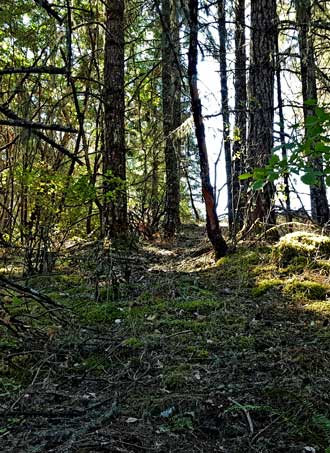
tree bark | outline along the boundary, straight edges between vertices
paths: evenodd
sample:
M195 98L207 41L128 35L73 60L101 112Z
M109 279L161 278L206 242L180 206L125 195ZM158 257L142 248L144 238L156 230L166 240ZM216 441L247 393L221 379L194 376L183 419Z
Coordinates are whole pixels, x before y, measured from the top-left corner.
M275 71L274 56L277 32L276 21L276 0L251 0L251 37L249 83L249 119L247 167L252 170L257 167L264 167L267 163L272 154L273 142L274 92L274 79ZM267 224L275 224L276 216L273 208L274 188L273 183L267 182L263 189L254 192L251 196L247 222L250 226L257 221Z
M240 181L239 177L244 171L244 166L246 155L247 111L247 104L246 49L245 26L245 0L237 0L235 6L235 75L234 79L235 93L235 115L234 138L232 156L233 175L232 177L233 205L234 217L233 222L234 226L233 228L235 232L239 231L243 227L244 221L244 209L246 198L245 182Z
M199 96L197 80L198 76L197 68L198 60L198 0L189 0L189 15L190 29L189 40L188 63L188 74L191 102L200 161L200 169L202 192L206 208L206 224L208 236L215 252L215 258L218 259L226 255L228 248L226 243L221 234L218 218L216 212L214 193L210 180L208 157L205 135L205 130L202 113L202 108L201 101Z
M124 234L127 230L127 196L125 184L126 180L126 162L124 125L125 121L124 80L124 0L108 0L106 4L106 27L104 62L104 140L105 144L103 155L104 195L103 217L102 221L103 235L113 237Z
M218 22L219 44L220 79L221 91L223 134L226 170L227 192L228 220L230 234L233 234L233 222L234 218L233 209L233 195L232 172L232 159L231 152L230 129L229 99L228 92L227 63L227 40L226 17L225 9L226 5L226 0L219 0L218 5Z
M180 72L178 67L180 44L178 13L177 0L162 0L162 24L163 28L162 35L162 87L163 131L165 142L166 187L164 232L166 237L173 237L180 223L180 217L179 213L180 203L180 176L179 165L180 145L179 141L173 134L174 130L179 127L181 120L181 110L180 93L181 89Z
M305 125L305 136L308 137L308 129L306 126L308 118L314 116L318 98L317 94L316 73L316 69L313 40L311 35L312 5L310 0L295 0L296 12L296 17L298 32L298 36L300 55L301 79L302 83L303 109ZM319 176L317 185L310 186L311 211L312 219L319 224L322 225L329 221L329 208L327 198L325 182L323 176ZM310 165L314 170L323 172L323 163L321 158L310 158ZM312 101L312 104L307 104L306 101Z
M284 116L283 105L281 73L281 64L279 54L279 35L278 33L276 43L276 79L277 89L278 111L279 119L280 135L280 139L282 156L282 160L287 161L287 151L285 135L285 120ZM285 214L287 222L292 222L293 218L291 210L290 190L289 181L289 173L286 172L283 177L284 189L285 202L286 210Z

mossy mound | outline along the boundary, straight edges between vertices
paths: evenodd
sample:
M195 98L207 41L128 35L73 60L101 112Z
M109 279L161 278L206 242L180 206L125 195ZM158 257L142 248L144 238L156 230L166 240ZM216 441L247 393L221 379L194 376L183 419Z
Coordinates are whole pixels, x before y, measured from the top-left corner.
M282 237L274 249L274 255L279 265L284 266L288 265L294 258L301 257L330 259L330 237L306 232L293 232L295 233L290 233Z
M251 292L252 296L255 297L261 296L270 291L276 289L280 288L283 284L283 280L279 279L264 279L266 280L262 280L257 283L256 287L253 288Z
M310 300L325 300L327 295L327 288L323 285L316 282L308 281L302 281L294 280L289 282L285 285L284 292L287 294L298 295Z

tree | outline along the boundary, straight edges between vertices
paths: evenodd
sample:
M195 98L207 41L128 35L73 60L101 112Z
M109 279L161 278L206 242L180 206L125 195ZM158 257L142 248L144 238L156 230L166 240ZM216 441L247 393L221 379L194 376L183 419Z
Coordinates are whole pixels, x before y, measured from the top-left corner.
M161 13L162 25L162 93L163 119L163 131L165 143L166 187L164 232L167 237L172 237L180 223L180 217L179 213L180 205L180 173L179 169L180 147L180 142L175 136L175 130L180 126L181 120L181 104L180 100L181 92L180 67L180 42L178 12L177 0L162 0L162 9Z
M248 169L265 166L272 155L273 139L274 95L274 79L275 71L274 56L277 33L276 32L276 0L251 0L251 37L250 60L248 91L249 113L248 141L247 160L246 165ZM274 184L269 181L261 187L254 187L258 190L252 193L247 208L247 226L253 225L257 221L267 224L275 224L275 213L273 208Z
M218 22L219 44L220 79L221 91L223 133L223 137L225 156L227 183L227 200L229 231L233 233L234 212L233 205L233 195L232 172L232 157L231 152L230 129L229 97L228 90L227 65L227 40L226 17L226 4L225 0L218 0Z
M309 119L314 117L318 99L316 77L316 66L314 52L314 44L311 30L312 14L312 5L310 0L295 0L299 47L303 104L303 108L305 127L305 136L308 140L309 128L307 127ZM321 225L328 222L330 213L327 198L325 183L323 174L323 166L322 159L317 157L311 157L310 164L317 175L317 183L310 186L311 212L313 220Z
M245 183L242 183L239 178L244 171L246 152L246 141L247 123L246 119L247 99L246 60L245 18L245 0L236 0L235 5L235 75L234 79L235 91L235 115L234 138L232 154L232 161L233 169L232 182L233 214L233 227L235 232L243 227L244 219L245 192L244 187Z
M103 235L116 236L126 233L127 227L127 213L126 174L125 129L125 116L124 77L125 73L124 38L125 23L124 18L124 0L107 0L105 12L106 16L105 28L104 73L104 140L103 163L104 189L103 222Z
M215 205L214 192L210 180L208 157L207 148L205 138L205 130L202 113L202 107L197 85L198 75L197 69L198 59L198 0L189 0L189 24L190 28L189 37L188 66L188 75L192 110L199 153L200 165L200 171L202 191L206 209L206 223L208 236L215 252L215 258L218 259L226 255L228 248L226 243L221 233Z
M279 53L279 31L278 33L276 43L276 87L277 93L278 109L280 136L281 152L283 161L287 161L288 156L287 149L286 139L285 134L285 122L283 104L282 85L281 72L281 61ZM289 172L284 172L283 177L283 182L284 186L283 190L285 198L285 202L286 218L287 222L291 222L293 219L291 209L290 189L289 182Z

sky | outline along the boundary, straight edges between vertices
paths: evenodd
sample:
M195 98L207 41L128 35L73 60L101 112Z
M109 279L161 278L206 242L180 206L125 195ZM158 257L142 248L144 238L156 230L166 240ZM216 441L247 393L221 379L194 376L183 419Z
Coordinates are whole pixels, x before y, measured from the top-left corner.
M212 57L200 58L198 69L199 73L199 89L202 100L204 116L218 114L221 110L221 105L219 67L219 63ZM205 119L206 134L206 138L209 156L211 179L214 186L214 164L222 147L222 117L220 115L209 119ZM227 199L226 176L225 172L224 153L222 152L217 171L217 180L216 184L218 188L223 187L220 196L218 207L218 214L221 215L226 211ZM282 86L284 97L288 97L293 101L299 102L300 90L300 82L296 77L289 73L284 73L282 77ZM306 209L310 210L309 187L302 183L299 177L294 176L293 180ZM234 94L232 77L229 74L229 92L231 108L233 108L234 100L233 98ZM293 192L291 195L291 204L293 209L297 209L301 208L301 203ZM295 123L291 108L288 107L284 109L284 114L289 123ZM275 130L278 119L275 114ZM277 103L277 95L275 91L275 106ZM290 134L290 128L285 131ZM280 205L279 201L277 201L276 205Z

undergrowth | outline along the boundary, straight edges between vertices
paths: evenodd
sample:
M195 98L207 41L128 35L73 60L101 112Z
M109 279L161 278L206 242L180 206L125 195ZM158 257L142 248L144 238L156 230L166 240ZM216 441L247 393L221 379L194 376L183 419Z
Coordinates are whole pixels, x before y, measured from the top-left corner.
M253 249L245 247L213 264L211 255L206 253L199 257L193 250L187 250L182 239L178 244L159 243L145 249L144 264L132 265L130 280L121 279L118 297L109 301L95 296L95 286L89 275L77 274L54 275L29 281L68 309L66 319L70 327L50 322L46 315L32 321L40 336L26 336L24 341L1 327L1 350L3 357L0 368L0 403L14 408L18 415L27 405L40 407L40 401L58 410L66 397L65 407L92 408L110 399L117 409L110 425L98 427L98 437L111 430L113 439L120 432L125 438L128 424L151 452L158 444L163 451L175 451L179 437L186 451L268 452L301 451L308 447L322 453L330 448L330 386L329 382L330 344L329 261L323 256L319 258L296 254L284 263L268 244ZM6 443L23 438L23 433L18 424L2 421L2 429L6 429ZM32 418L27 442L32 442L38 419ZM27 308L18 301L13 301L13 309L18 315Z

